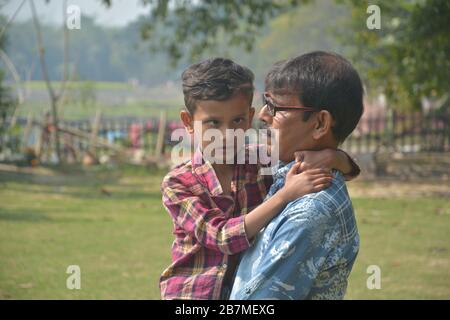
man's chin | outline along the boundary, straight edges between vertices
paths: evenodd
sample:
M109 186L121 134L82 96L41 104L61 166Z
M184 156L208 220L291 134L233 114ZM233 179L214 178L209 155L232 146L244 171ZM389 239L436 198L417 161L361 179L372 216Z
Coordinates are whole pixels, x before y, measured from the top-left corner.
M284 163L289 163L295 160L295 158L280 158L279 160Z
M279 160L285 163L289 163L295 160L295 156L293 152L289 152L289 153L280 151L278 156Z

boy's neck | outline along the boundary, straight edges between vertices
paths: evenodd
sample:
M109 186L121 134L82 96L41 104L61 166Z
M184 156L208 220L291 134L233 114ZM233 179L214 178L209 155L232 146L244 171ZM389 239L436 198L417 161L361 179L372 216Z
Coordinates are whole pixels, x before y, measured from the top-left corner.
M212 164L212 166L216 173L216 175L221 175L221 176L234 172L235 164Z
M222 188L222 193L225 195L229 195L232 191L232 186L231 186L234 174L234 170L235 166L234 164L214 164L212 165L217 177Z

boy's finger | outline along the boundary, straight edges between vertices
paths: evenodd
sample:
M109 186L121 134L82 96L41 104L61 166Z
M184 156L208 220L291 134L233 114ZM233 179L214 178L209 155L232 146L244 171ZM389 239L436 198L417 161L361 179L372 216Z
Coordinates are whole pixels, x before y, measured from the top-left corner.
M317 192L320 191L321 191L329 187L329 184L319 184L321 185L314 186L313 190Z
M297 162L303 162L305 156L303 152L299 151L295 151L297 152L294 152L295 160Z
M295 162L297 163L294 163L290 169L287 174L287 176L291 176L295 174L297 174L301 164L300 162Z
M305 162L301 162L301 164L300 168L302 172L308 170L309 168L309 167Z
M319 185L326 184L330 184L332 180L331 178L327 177L323 177L321 178L315 179L313 182L313 184L317 186Z
M315 169L311 169L304 172L306 172L311 175L314 175L322 173L323 174L330 174L330 170L325 168L317 168Z
M330 178L330 179L334 178L334 176L330 174L326 173L318 173L320 174L310 175L310 179L315 180L315 179L324 178Z

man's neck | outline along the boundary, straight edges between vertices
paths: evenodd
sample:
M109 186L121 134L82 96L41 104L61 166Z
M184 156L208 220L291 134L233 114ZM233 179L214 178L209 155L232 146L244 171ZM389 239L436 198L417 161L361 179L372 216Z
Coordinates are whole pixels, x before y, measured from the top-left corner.
M337 149L339 145L335 139L333 138L324 138L319 141L311 148L307 149L313 151L318 151L326 149ZM291 154L293 155L287 158L281 159L280 160L285 164L287 164L295 160L295 155ZM299 151L305 151L303 150L296 150Z

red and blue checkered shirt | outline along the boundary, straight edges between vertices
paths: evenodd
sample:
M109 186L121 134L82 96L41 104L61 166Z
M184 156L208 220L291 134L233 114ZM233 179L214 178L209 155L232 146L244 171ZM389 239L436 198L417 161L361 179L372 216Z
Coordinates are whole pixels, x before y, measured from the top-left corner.
M163 204L169 213L173 221L175 239L172 246L172 263L163 272L160 278L161 299L220 299L225 274L233 273L234 265L232 256L238 254L250 246L244 227L244 215L252 210L262 203L272 182L272 175L259 175L260 164L248 164L249 146L246 146L246 163L236 165L231 185L231 191L230 195L223 194L221 185L210 162L204 161L200 149L195 152L192 159L176 167L164 177L161 188Z

